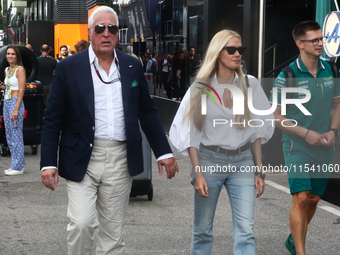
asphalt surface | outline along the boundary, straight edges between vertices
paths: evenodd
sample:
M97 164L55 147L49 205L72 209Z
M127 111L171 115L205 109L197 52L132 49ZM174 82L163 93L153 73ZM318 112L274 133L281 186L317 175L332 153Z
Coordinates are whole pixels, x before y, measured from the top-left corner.
M10 167L10 157L0 157L0 255L45 255L49 254L58 255L67 254L66 237L66 227L68 220L66 216L67 202L66 182L62 178L57 189L53 192L44 187L40 180L39 163L40 155L32 155L29 147L25 147L26 166L24 175L16 176L5 176L3 170ZM189 159L174 153L181 172L173 180L167 180L165 175L159 176L154 157L152 163L154 195L153 201L148 201L146 195L130 199L127 220L126 247L126 255L177 255L190 253L191 234L193 221L193 189L190 183L190 168ZM288 254L284 246L284 241L289 233L288 217L291 203L291 196L285 192L288 185L285 173L267 174L267 183L265 192L260 198L256 199L255 212L255 233L257 254L264 255L275 255ZM314 218L309 226L306 247L308 255L340 255L340 208L321 200ZM212 254L232 254L232 228L231 211L226 191L222 190L219 201L214 222L214 244ZM333 210L331 213L324 209Z

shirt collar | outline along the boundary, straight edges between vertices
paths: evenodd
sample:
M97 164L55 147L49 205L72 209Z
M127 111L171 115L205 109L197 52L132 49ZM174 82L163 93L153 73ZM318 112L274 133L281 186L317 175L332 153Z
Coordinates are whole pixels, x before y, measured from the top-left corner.
M298 68L301 72L305 72L309 73L308 69L306 68L301 59L301 55L298 55L300 56L296 59L296 63ZM318 72L321 69L325 69L325 67L322 62L320 58L319 57L318 66Z
M89 56L90 64L92 64L96 59L96 64L98 64L98 59L94 52L91 43L89 47L88 46L89 50ZM114 48L114 63L119 63L119 61L117 57L116 51Z
M239 77L236 71L235 70L235 75L232 85L238 86L239 78ZM213 87L215 87L220 85L222 85L217 82L217 76L215 72L213 79L212 84Z

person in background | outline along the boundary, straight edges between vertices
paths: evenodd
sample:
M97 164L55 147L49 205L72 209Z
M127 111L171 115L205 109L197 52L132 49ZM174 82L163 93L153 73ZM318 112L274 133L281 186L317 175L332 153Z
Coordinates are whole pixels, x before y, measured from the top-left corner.
M6 59L9 65L5 70L5 78L4 83L1 83L0 88L5 91L3 111L7 143L11 153L11 167L5 170L5 175L19 175L24 173L25 158L24 157L23 127L24 114L25 110L23 99L25 91L26 73L22 63L22 58L18 47L13 45L8 45L6 51Z
M161 61L161 70L162 82L164 90L164 94L166 94L168 89L169 88L166 88L168 81L169 76L171 71L171 64L170 60L168 56L168 53L164 53L163 58Z
M33 46L30 44L26 44L28 45L24 46L33 52Z
M154 95L156 95L157 81L158 64L156 59L155 58L155 53L151 53L151 58L147 63L146 72L148 73L152 73L153 75Z
M189 49L187 59L187 67L189 79L190 85L192 84L195 79L200 63L200 62L196 54L196 49L194 46L190 46Z
M144 69L144 72L146 72L147 62L148 64L149 58L149 49L147 48L144 53L142 57Z
M83 39L79 41L74 45L76 52L77 53L78 53L88 48L90 44L89 42Z
M37 59L39 67L38 70L37 80L41 82L43 87L44 108L46 108L46 105L48 97L50 90L50 88L56 67L58 62L53 58L49 55L50 48L47 44L43 44L41 48L41 54Z
M61 45L60 48L60 56L57 58L58 62L68 57L68 47L65 45Z
M133 53L133 47L134 46L130 45L128 46L127 46L126 50L128 55L132 56L136 58L140 60L140 61L143 66L143 62L141 58L140 57L138 58L138 56Z
M243 73L241 67L241 59L245 49L242 45L240 35L232 30L222 30L215 35L209 44L206 55L195 81L190 87L180 105L170 129L170 141L179 153L190 157L192 165L192 178L191 183L194 188L194 222L191 246L191 255L210 255L213 244L213 235L212 231L215 212L221 190L224 186L227 191L233 215L226 215L233 220L233 230L234 244L233 255L256 255L254 232L253 234L255 197L261 196L264 191L265 184L262 172L262 154L261 143L267 142L275 131L271 123L264 123L266 118L273 119L273 114L262 116L252 114L247 106L248 95L247 91L248 87L252 88L252 95L254 108L260 110L270 109L270 105L261 85L255 77L249 75L248 79ZM230 110L233 106L232 94L235 100L235 86L243 96L244 113L235 116ZM227 125L214 125L214 120L221 118L231 120ZM222 99L220 103L216 105L213 99L208 96L208 92ZM206 97L206 114L202 113L203 97ZM244 171L245 167L254 171ZM214 167L216 171L208 171Z
M68 56L71 56L72 55L71 51L71 47L68 45L66 45L67 47Z
M177 100L181 100L183 97L185 92L186 80L186 73L185 56L185 52L182 50L178 50L180 51L175 52L175 57L173 61L172 69L172 73L173 91L173 98L177 98Z

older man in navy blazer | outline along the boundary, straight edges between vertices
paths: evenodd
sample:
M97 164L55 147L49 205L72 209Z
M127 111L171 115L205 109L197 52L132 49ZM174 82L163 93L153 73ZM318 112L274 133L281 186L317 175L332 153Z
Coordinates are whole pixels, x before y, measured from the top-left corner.
M97 254L124 254L125 240L125 220L133 176L143 172L142 140L139 128L139 122L147 137L157 159L160 175L165 165L168 179L174 177L178 169L160 122L157 111L151 100L141 64L139 60L114 49L118 38L118 15L109 7L100 7L94 11L89 20L89 32L91 39L91 45L88 49L58 63L46 109L42 134L41 157L42 182L53 191L58 183L58 175L66 179L69 199L68 212L69 223L67 229L68 254L81 255L92 254L94 239L94 229L98 227ZM57 163L59 145L59 165Z

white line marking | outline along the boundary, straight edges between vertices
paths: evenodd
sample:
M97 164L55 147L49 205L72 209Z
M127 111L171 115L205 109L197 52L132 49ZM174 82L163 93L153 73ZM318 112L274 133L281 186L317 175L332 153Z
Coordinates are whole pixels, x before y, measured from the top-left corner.
M317 206L320 208L336 215L340 217L340 211L332 207L328 206Z
M282 191L288 194L290 194L290 190L287 188L272 181L268 180L266 180L265 183L270 186L277 189ZM340 210L338 210L332 207L328 206L318 206L318 207L335 215L340 217Z
M283 186L269 180L266 180L265 183L270 186L272 186L272 187L282 191L288 194L290 194L290 190L287 188Z

